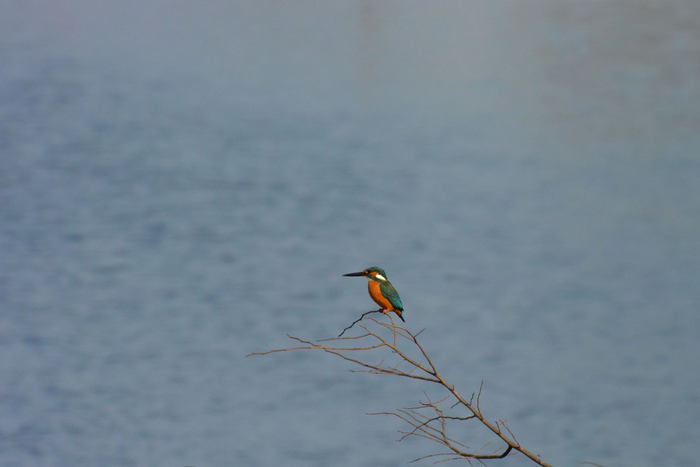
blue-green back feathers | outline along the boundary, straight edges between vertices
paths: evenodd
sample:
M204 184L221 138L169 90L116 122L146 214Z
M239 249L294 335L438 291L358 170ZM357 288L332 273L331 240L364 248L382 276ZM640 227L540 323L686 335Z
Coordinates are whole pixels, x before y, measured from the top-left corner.
M391 283L387 280L388 281L380 281L380 289L383 296L387 298L396 309L403 311L403 305L400 297L398 293ZM384 275L382 270L380 274Z

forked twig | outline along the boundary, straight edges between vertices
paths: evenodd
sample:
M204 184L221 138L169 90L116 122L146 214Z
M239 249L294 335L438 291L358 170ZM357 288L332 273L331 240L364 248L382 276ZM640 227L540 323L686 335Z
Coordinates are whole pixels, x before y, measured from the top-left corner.
M373 313L377 313L382 312L382 308L377 310L372 310L364 313L357 319L348 326L342 330L340 334L339 333L338 338L342 337L345 332L351 328L357 323L363 319L366 315Z
M409 436L427 439L447 449L442 453L428 455L414 460L433 458L438 462L457 460L475 461L481 463L485 460L501 459L516 451L523 455L536 464L545 467L552 467L537 455L521 445L505 421L499 420L492 422L482 414L480 400L483 389L483 380L478 390L467 400L440 373L424 347L418 340L418 335L394 323L393 318L389 324L369 317L370 325L358 325L365 331L362 335L342 337L344 333L368 315L383 310L373 310L363 314L335 338L323 339L316 342L292 336L287 337L303 345L253 353L249 355L265 355L278 352L305 350L319 350L341 358L362 367L359 371L375 374L393 375L437 384L447 391L447 396L435 401L425 394L426 399L417 406L385 412L373 413L397 417L410 427L410 431L402 431L401 441ZM472 450L465 444L452 438L448 433L450 422L479 422L505 445L496 452L485 452L481 449ZM379 363L371 363L360 353L367 352L372 356L383 350L399 359L401 366L384 363L385 353ZM440 405L444 403L449 406L446 412ZM457 402L449 404L452 398ZM426 410L433 413L426 414Z

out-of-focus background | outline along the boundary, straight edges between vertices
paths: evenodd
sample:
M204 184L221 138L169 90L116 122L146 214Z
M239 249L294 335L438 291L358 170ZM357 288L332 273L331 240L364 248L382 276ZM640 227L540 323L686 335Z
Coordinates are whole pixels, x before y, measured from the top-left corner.
M467 395L485 383L482 405L488 417L508 420L521 442L557 466L589 461L609 466L697 466L700 410L700 5L696 0L646 1L342 1L172 1L4 0L0 5L0 464L4 466L397 466L437 449L420 439L396 443L400 422L364 413L414 405L431 388L391 378L350 373L351 366L320 354L288 354L245 359L247 353L287 345L286 333L312 338L333 336L371 306L363 280L340 277L371 265L383 266L402 295L408 327L417 332L443 373ZM492 465L526 466L518 456ZM469 443L472 431L453 433Z

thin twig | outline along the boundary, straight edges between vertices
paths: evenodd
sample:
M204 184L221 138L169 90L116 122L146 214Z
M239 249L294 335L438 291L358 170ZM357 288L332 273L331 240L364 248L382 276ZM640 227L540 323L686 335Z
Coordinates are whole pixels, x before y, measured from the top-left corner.
M342 330L340 334L339 333L338 338L342 337L345 332L351 328L357 323L363 319L366 315L373 313L377 313L382 312L382 309L377 309L379 310L374 310L363 313L362 315L348 326Z

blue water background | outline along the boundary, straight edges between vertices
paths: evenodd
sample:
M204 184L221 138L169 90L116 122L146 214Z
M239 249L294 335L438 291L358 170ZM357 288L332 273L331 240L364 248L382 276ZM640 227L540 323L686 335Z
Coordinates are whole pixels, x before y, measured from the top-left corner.
M698 466L700 403L700 5L696 0L590 2L553 0L429 2L406 1L284 2L127 0L122 2L5 0L0 5L0 466L396 466L437 449L417 438L396 444L400 422L364 413L413 405L438 389L393 378L350 373L351 365L317 353L245 358L246 353L287 345L286 333L312 338L332 336L370 306L363 280L339 276L372 265L383 266L403 297L408 327L417 332L444 375L467 395L485 383L481 402L487 417L506 420L523 444L558 466L589 460L609 467ZM456 429L455 435L477 447L489 437ZM492 465L529 465L517 456Z

